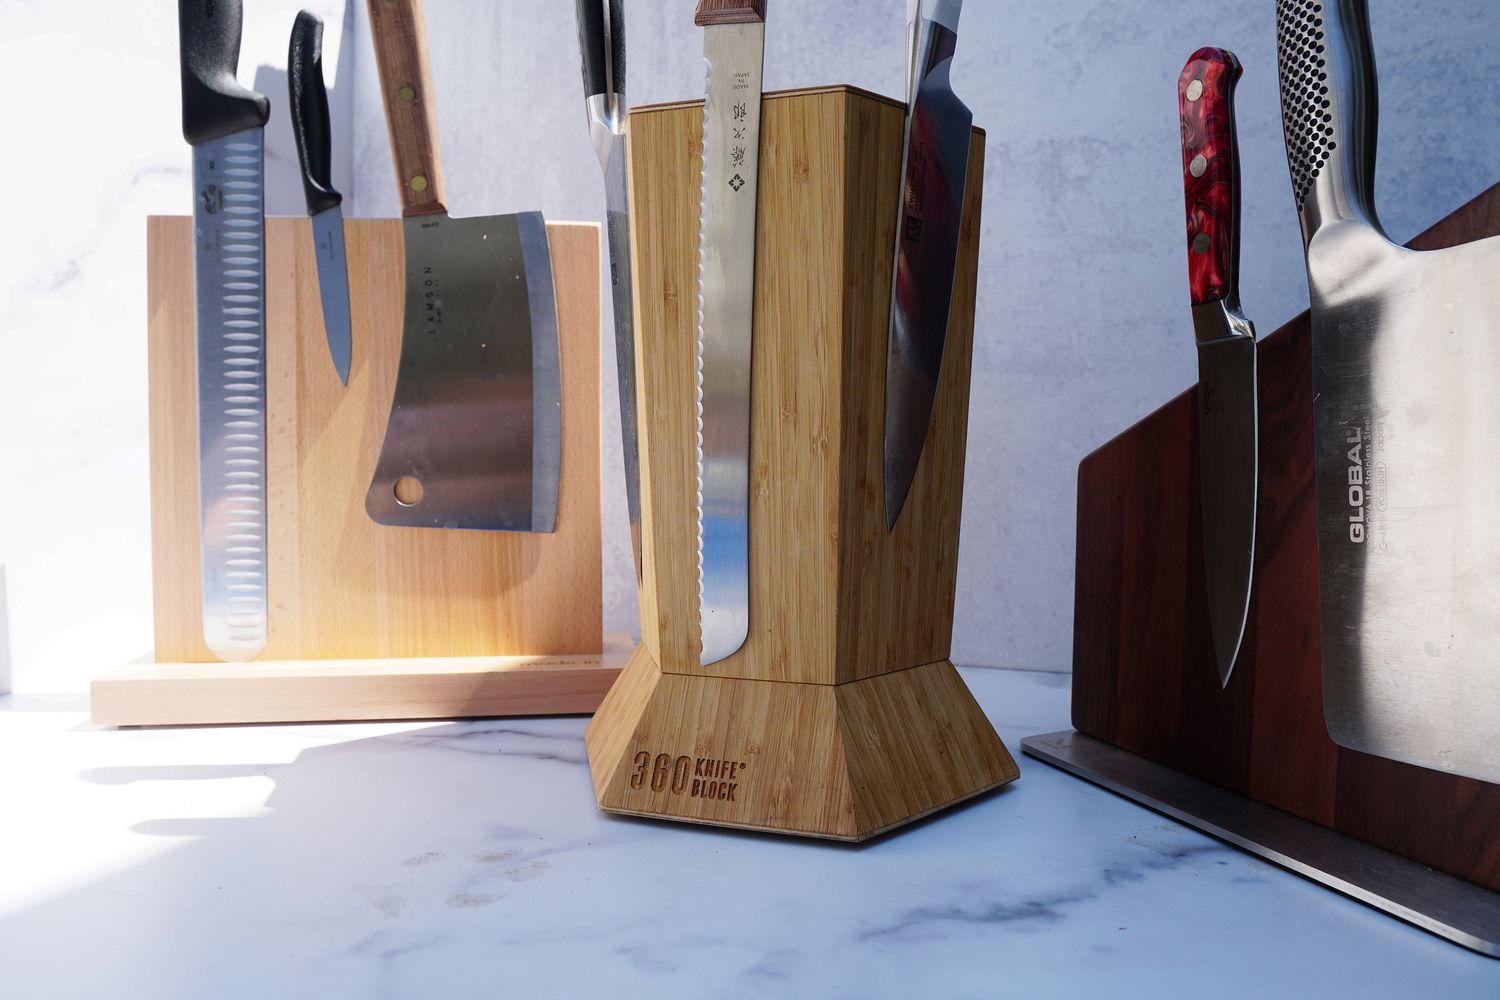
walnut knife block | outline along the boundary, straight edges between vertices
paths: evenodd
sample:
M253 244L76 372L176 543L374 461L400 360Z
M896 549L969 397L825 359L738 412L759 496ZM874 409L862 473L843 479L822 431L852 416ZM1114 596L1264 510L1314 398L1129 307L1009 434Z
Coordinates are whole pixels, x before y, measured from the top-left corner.
M1073 699L1073 725L1080 731L1488 889L1500 890L1500 786L1339 748L1328 735L1323 713L1309 319L1305 312L1258 344L1261 470L1254 585L1245 640L1228 687L1221 690L1213 653L1201 548L1196 387L1179 396L1084 459L1079 468ZM1499 185L1485 192L1410 243L1416 249L1438 249L1500 233Z
M153 217L147 226L153 581L157 663L118 670L94 683L94 720L116 725L404 718L592 711L618 671L602 657L599 457L600 231L595 223L549 223L562 366L563 456L557 532L546 534L403 528L376 525L365 513L364 498L382 443L399 360L405 283L400 220L349 220L346 230L354 357L347 387L339 383L326 346L310 226L306 219L272 218L266 221L268 555L269 637L264 651L249 664L219 663L202 642L199 570L197 436L191 218Z
M642 642L587 730L587 747L598 802L607 811L845 840L866 838L1016 778L1017 767L948 659L952 628L977 270L984 134L973 132L957 279L936 407L912 492L893 535L886 531L882 477L884 377L904 106L850 87L767 94L763 100L752 373L749 638L739 652L711 666L701 667L695 548L694 382L702 120L702 101L633 109L629 124L643 517Z

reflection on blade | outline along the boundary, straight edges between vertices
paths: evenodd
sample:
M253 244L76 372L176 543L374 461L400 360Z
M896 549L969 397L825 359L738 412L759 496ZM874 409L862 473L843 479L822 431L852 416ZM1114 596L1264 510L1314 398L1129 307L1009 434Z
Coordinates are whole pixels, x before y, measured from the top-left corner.
M338 376L345 385L348 381L351 358L351 325L342 211L339 206L317 213L311 219L322 309L328 348Z

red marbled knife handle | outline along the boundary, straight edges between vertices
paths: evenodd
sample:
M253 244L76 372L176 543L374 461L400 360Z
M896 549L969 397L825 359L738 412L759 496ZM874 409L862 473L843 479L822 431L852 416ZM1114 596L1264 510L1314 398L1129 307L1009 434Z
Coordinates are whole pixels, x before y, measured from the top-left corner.
M1225 299L1238 304L1239 168L1233 108L1233 91L1242 71L1238 58L1226 49L1205 47L1192 54L1183 69L1178 84L1190 286L1193 305Z

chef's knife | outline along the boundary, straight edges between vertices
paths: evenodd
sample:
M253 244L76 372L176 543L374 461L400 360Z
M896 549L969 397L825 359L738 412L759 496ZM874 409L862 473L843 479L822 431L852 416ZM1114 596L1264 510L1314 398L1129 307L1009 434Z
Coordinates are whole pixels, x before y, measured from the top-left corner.
M241 0L178 0L184 137L193 148L195 313L199 446L199 499L203 634L207 648L223 660L248 659L263 650L267 637L266 427L263 222L263 127L270 113L267 98L241 87L236 78L241 36Z
M1199 450L1202 533L1210 621L1220 684L1227 687L1244 633L1252 579L1258 483L1258 433L1255 330L1240 310L1238 283L1240 180L1233 102L1234 87L1242 72L1238 59L1226 49L1201 48L1190 57L1179 76L1178 90L1187 230L1187 252L1193 322L1199 362Z
M329 108L322 66L323 21L304 9L295 19L289 44L288 67L289 107L307 208L311 219L326 341L336 371L341 381L347 385L351 358L351 328L341 195L331 184L332 141Z
M697 340L698 418L697 494L701 664L710 665L736 652L747 638L749 618L748 537L751 359L765 0L699 0L694 23L703 27L707 82L704 116L699 265L699 327Z
M436 139L437 125L420 0L368 0L372 34L402 207L406 285L401 359L387 431L365 506L372 519L387 525L548 532L555 531L561 461L561 392L556 311L546 228L540 213L454 219L447 214Z
M1284 127L1294 195L1303 231L1311 302L1313 390L1325 722L1333 739L1347 748L1491 782L1500 782L1500 524L1495 514L1500 478L1494 443L1500 440L1500 397L1494 385L1500 362L1500 237L1423 253L1392 244L1379 225L1373 200L1377 96L1365 0L1278 0L1278 42Z
M612 298L627 509L637 581L641 580L642 569L633 302L627 187L624 0L575 0L586 104L592 142L603 170L606 199L606 230L612 285Z
M955 273L973 113L951 91L950 73L962 0L909 0L907 114L903 147L901 198L897 222L885 393L884 444L884 493L888 528L893 530L909 493L928 432L946 338Z

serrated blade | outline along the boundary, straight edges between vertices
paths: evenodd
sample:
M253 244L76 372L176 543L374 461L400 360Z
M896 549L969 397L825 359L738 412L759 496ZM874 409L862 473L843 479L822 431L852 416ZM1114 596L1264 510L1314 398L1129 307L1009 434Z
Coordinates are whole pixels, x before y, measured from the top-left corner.
M697 341L697 497L700 618L702 638L701 665L708 665L728 657L742 646L748 634L749 606L748 527L751 363L760 113L764 40L764 23L716 24L705 27L705 56L708 73L704 120L699 269L699 325Z
M328 347L336 371L342 383L347 384L350 370L352 338L343 223L341 206L318 212L311 220L322 310Z
M194 260L199 446L199 485L203 637L208 648L223 660L246 660L263 650L267 639L266 418L265 374L263 184L263 129L253 128L194 146Z
M912 96L904 140L900 211L898 218L886 376L884 442L884 484L888 529L894 529L909 492L926 439L937 388L949 318L966 181L972 114L950 89L949 71L956 46L956 30L919 15L913 25L915 37L910 52L920 82L908 88Z

